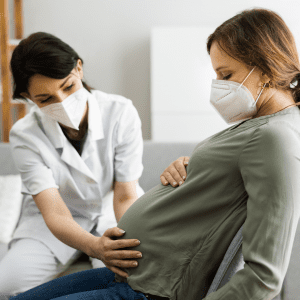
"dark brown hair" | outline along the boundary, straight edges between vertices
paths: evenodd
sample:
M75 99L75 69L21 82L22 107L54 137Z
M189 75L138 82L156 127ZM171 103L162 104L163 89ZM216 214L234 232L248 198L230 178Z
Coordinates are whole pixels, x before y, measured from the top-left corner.
M21 41L17 47L13 51L10 64L14 82L13 99L22 99L26 101L28 100L21 95L22 92L28 92L28 83L30 78L35 74L39 74L56 79L62 79L68 76L77 65L78 58L83 62L75 50L58 38L46 32L36 32ZM83 81L82 82L83 85L90 93L92 88Z
M265 9L247 9L238 14L221 24L207 39L207 50L209 54L213 42L216 41L222 50L235 59L244 63L250 67L255 66L259 67L270 79L270 87L286 90L291 90L294 100L300 104L300 67L298 54L294 38L291 32L281 17L273 11ZM294 88L290 87L290 83L294 83Z

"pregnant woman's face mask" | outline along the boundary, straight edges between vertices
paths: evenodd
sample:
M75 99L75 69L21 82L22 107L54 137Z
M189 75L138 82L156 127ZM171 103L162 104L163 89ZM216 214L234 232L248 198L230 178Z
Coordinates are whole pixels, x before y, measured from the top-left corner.
M256 104L266 84L264 84L261 91L256 100L255 101L251 93L243 84L253 71L255 67L254 67L247 76L241 84L232 81L220 80L213 79L211 89L210 102L216 109L223 119L229 124L244 120L251 119L257 112Z
M40 108L41 111L53 119L62 124L69 127L74 129L79 130L79 126L84 113L85 106L89 95L89 92L83 87L78 90L69 96L61 102L48 105L44 107Z

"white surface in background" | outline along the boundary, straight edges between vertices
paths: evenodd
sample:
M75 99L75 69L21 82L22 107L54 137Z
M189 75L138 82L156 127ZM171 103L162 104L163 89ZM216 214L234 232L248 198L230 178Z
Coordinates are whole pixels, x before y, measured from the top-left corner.
M151 41L151 105L152 127L152 139L156 141L193 142L200 141L228 127L229 127L216 111L210 103L210 92L212 79L217 77L212 67L210 57L206 49L206 42L209 35L214 31L213 27L156 28L152 28Z
M21 175L6 175L4 176L0 176L0 242L7 243L11 240L13 233L18 221L21 209L22 200L21 187Z

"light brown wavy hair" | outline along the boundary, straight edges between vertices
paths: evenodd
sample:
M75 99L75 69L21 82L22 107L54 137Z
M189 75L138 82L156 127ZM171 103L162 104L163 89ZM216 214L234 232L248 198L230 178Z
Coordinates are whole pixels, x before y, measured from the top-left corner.
M270 78L270 84L266 86L273 87L284 90L291 90L296 105L300 105L300 66L298 54L294 38L291 32L281 17L276 13L267 9L256 8L245 10L226 21L218 27L207 39L207 50L209 54L213 42L216 41L222 50L235 59L246 64L250 67L257 66Z

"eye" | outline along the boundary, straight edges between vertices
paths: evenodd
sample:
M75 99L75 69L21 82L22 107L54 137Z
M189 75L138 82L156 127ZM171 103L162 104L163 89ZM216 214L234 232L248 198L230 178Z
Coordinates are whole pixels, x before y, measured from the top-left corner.
M40 101L40 103L44 103L48 101L51 97L48 98L42 101Z
M223 80L228 80L231 76L231 74L228 75L224 77L223 76Z
M71 88L75 85L73 83L64 90L71 90Z
M71 85L66 88L65 87L65 91L71 90L74 85L73 82ZM51 97L48 98L44 100L40 101L40 103L45 103L51 99Z

